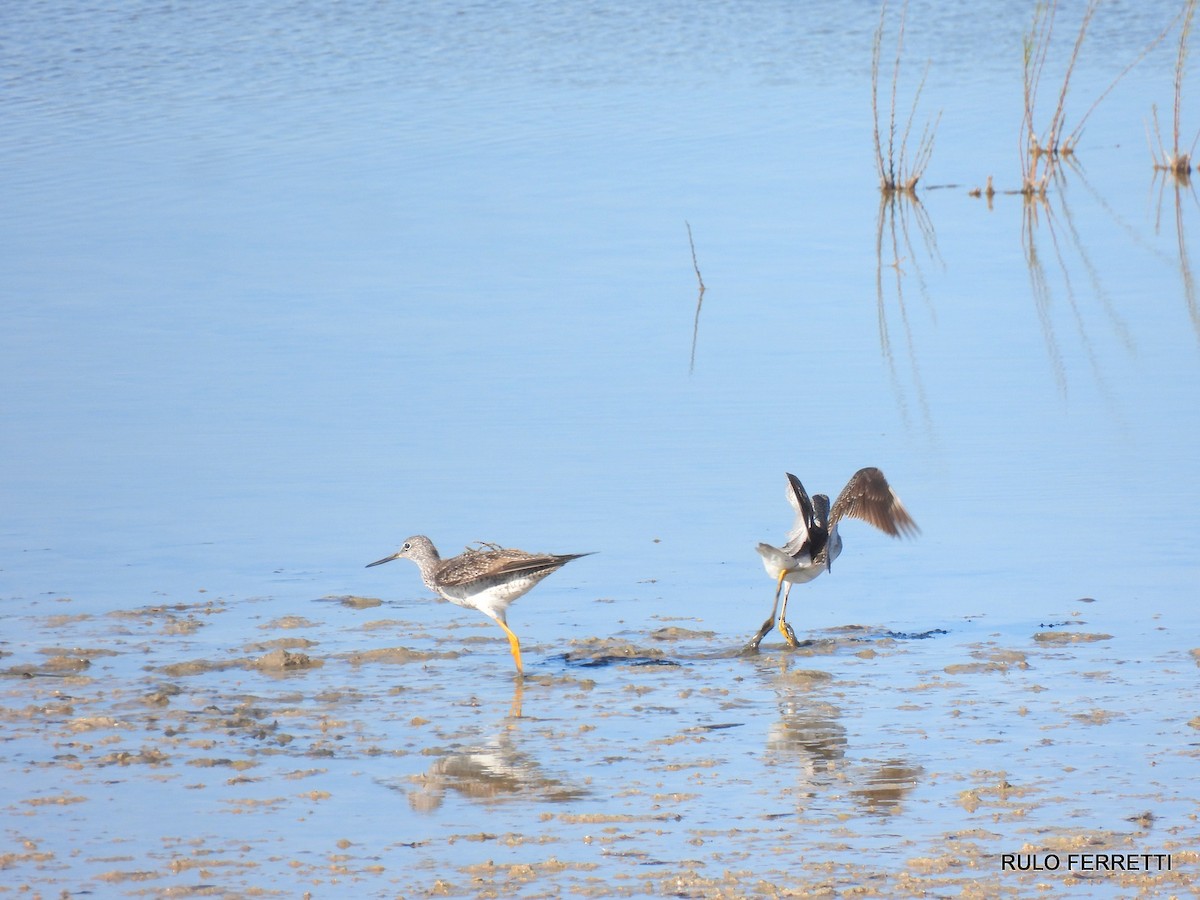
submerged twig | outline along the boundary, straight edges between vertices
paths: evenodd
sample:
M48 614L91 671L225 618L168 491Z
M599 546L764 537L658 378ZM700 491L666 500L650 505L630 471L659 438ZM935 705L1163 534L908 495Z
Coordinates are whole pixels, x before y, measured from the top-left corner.
M694 371L696 349L698 338L698 329L703 299L706 289L700 272L690 223L684 221L687 229L693 264L699 287L693 329L693 336L689 367L689 375Z
M689 223L685 221L685 225L687 229L693 264L699 287L699 292L702 297L706 289L699 269L695 247L691 228Z

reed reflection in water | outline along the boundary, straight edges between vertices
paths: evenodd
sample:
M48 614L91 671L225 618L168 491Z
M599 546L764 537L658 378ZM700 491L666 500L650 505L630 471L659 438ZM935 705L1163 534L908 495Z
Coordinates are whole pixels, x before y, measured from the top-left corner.
M905 296L905 279L911 272L930 319L936 322L936 311L922 265L922 256L913 240L913 231L919 236L920 250L928 261L944 269L945 263L940 254L933 222L914 191L881 191L876 227L875 254L875 284L880 350L887 367L897 406L906 424L911 420L910 406L897 363L889 317L889 291L904 339L904 352L908 361L908 372L923 428L927 435L933 435L934 427Z
M1189 172L1155 170L1155 181L1160 183L1155 223L1156 235L1161 230L1163 195L1169 181L1172 191L1175 234L1181 285L1188 314L1198 344L1200 344L1200 303L1197 299L1196 285L1185 236L1184 214L1185 194L1189 195L1193 206L1200 210L1200 204Z

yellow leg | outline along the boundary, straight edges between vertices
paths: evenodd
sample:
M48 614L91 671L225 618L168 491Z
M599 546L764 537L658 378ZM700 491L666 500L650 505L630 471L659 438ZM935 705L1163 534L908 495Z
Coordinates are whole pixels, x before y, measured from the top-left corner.
M515 634L501 618L495 618L496 623L503 629L507 636L510 644L510 649L515 662L518 675L523 676L523 669L520 650L519 640Z
M775 625L775 614L779 604L779 600L784 578L787 573L787 569L781 569L777 581L777 588L775 593L772 611L756 635L743 649L742 654L749 654L757 651L761 642Z
M786 623L786 609L792 586L789 582L788 588L784 595L782 608L780 614L778 625L780 631L783 635L789 647L796 648L799 644L795 637L793 629Z

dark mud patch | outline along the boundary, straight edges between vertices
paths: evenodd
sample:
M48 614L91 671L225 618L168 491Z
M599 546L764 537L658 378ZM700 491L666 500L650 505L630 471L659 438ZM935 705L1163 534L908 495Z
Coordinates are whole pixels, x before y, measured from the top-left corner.
M304 638L282 638L265 641L257 641L246 645L243 649L248 653L269 651L277 649L294 650L298 649L302 650L317 646L318 642Z
M1033 634L1033 640L1043 644L1063 644L1096 642L1112 640L1114 635L1103 633L1091 633L1068 631L1046 631Z
M4 676L15 678L63 678L73 675L78 675L89 669L92 664L89 659L73 656L52 656L38 665L14 666L2 671Z
M891 646L898 642L921 641L948 636L950 632L939 627L917 632L902 632L861 625L845 625L827 629L825 636L812 636L799 640L796 647L774 644L761 647L758 652L764 653L779 651L811 656L830 655L849 650L861 656L868 657L879 649ZM754 657L756 652L747 647L739 651L739 655Z
M663 650L613 638L592 638L573 642L574 649L552 657L548 660L557 660L569 667L598 668L613 666L679 666L679 662L668 657Z
M1029 665L1025 652L997 648L973 649L970 654L976 661L969 663L957 663L946 665L943 670L948 674L955 675L961 674L1005 673L1012 669L1028 669Z
M890 631L884 632L884 636L890 639L901 641L908 641L927 640L948 635L949 631L939 628L935 628L926 631L918 632L902 632Z
M674 626L668 626L653 631L647 636L652 640L667 642L668 641L697 640L710 640L716 637L716 632L708 631L700 631Z
M266 672L290 672L324 666L323 660L303 653L294 653L281 647L249 662L249 667L255 669Z
M117 610L107 613L109 617L146 629L155 629L159 634L180 636L193 634L208 623L210 617L225 612L225 607L222 602L214 600L194 604L182 603L145 606L127 610Z
M381 663L388 664L397 664L420 663L440 659L457 659L461 654L454 651L425 651L402 647L393 647L353 652L344 657L351 665L358 666Z
M637 655L596 654L578 655L566 653L551 657L547 660L557 660L570 667L585 668L600 668L612 666L632 666L636 667L653 666L682 666L679 661L663 657L652 657Z
M335 603L351 609L363 609L374 608L382 606L383 602L380 598L365 597L354 595L342 595L338 596L328 596L320 598L315 602L330 603Z
M293 673L320 667L324 664L321 659L302 653L294 653L286 649L280 648L257 657L240 657L223 660L200 659L181 662L161 667L158 671L171 678L188 677L240 668L259 671L269 674L280 674Z

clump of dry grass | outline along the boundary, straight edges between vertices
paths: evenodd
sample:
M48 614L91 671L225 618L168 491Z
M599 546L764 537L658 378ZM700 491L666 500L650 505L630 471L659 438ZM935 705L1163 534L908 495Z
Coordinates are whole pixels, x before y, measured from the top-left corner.
M1021 132L1022 193L1028 196L1034 195L1043 196L1060 160L1072 157L1086 121L1099 104L1125 75L1160 42L1174 25L1174 21L1143 49L1141 53L1121 71L1085 112L1071 132L1065 133L1066 101L1072 75L1089 27L1101 0L1088 0L1063 77L1056 105L1046 129L1039 134L1035 124L1037 97L1050 47L1059 0L1042 0L1036 5L1031 27L1024 37L1024 109ZM1189 7L1196 0L1188 0Z
M928 164L932 153L937 124L940 120L940 112L932 124L926 123L913 155L909 158L908 149L917 107L929 68L927 63L915 93L905 126L897 148L897 94L904 40L907 1L901 11L895 58L893 66L885 157L880 127L879 100L879 78L887 5L886 0L881 7L879 23L874 36L872 52L872 110L874 118L874 140L877 168L883 193L913 193Z
M1181 179L1189 178L1192 167L1191 161L1197 143L1200 139L1200 131L1186 152L1182 150L1180 145L1181 129L1181 105L1182 85L1186 62L1189 37L1197 0L1187 0L1183 13L1183 18L1176 60L1175 73L1173 119L1173 139L1172 148L1169 152L1163 145L1156 105L1152 105L1152 117L1159 148L1157 153L1150 147L1154 160L1154 168L1159 171L1165 171Z
M1044 195L1059 158L1073 155L1077 133L1063 137L1066 101L1071 78L1085 36L1100 0L1088 0L1072 52L1068 62L1054 111L1046 128L1040 136L1034 122L1038 93L1050 47L1058 5L1057 0L1037 3L1030 29L1023 38L1023 67L1024 108L1021 133L1022 193Z

